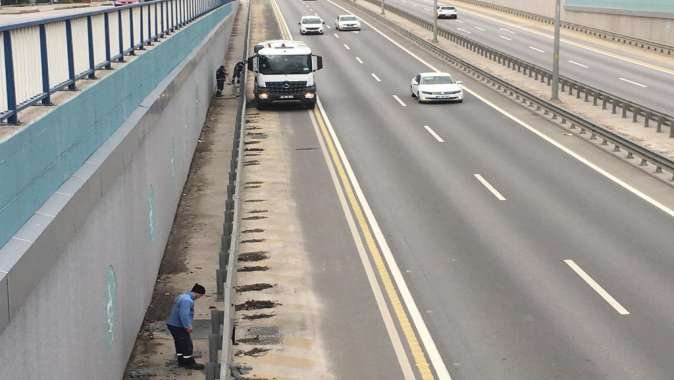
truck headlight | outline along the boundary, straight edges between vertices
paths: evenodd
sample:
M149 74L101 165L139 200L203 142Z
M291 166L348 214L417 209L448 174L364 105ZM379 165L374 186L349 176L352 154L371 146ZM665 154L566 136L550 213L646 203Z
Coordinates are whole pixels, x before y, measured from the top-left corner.
M307 99L313 99L315 96L316 95L312 92L306 92L304 96L306 100Z
M259 99L265 100L269 98L269 94L266 92L262 92L258 94Z

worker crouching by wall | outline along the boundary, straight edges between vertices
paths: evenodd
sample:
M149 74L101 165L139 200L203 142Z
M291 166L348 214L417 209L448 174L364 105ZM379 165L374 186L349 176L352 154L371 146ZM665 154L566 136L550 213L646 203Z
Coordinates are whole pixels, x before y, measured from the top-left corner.
M168 328L174 340L178 364L181 367L198 370L204 369L204 365L195 362L193 355L193 345L191 336L192 330L192 323L194 316L194 302L205 294L205 288L198 283L193 286L192 291L181 294L175 299L170 316L167 321Z

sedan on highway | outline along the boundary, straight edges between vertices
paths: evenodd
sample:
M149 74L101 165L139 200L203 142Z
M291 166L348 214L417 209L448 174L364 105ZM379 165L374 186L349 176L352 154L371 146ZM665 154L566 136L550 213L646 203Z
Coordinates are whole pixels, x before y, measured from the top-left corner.
M438 18L458 19L457 9L453 6L438 6L437 9Z
M298 24L299 24L300 28L300 34L304 35L307 34L324 34L324 26L325 22L319 17L315 16L303 16Z
M463 103L463 95L462 82L454 80L450 74L446 73L430 72L417 74L411 81L410 88L412 97L416 97L419 103L426 102L443 102L450 101Z
M336 20L335 24L335 28L340 31L351 30L361 30L361 24L357 16L351 15L339 15Z

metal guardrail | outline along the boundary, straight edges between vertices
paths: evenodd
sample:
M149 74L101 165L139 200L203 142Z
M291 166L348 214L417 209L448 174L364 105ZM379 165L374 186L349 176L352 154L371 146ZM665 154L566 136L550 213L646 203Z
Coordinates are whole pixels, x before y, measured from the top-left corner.
M110 69L113 61L123 62L125 56L134 55L136 50L142 50L179 29L208 12L232 0L157 0L114 8L107 8L75 15L48 18L22 23L0 26L1 39L0 48L0 122L18 124L18 112L32 105L51 105L51 94L62 89L75 90L77 81L84 78L94 79L96 70Z
M238 254L240 219L240 198L243 145L243 132L246 122L245 115L247 103L246 92L247 70L241 71L239 101L235 124L234 137L230 162L229 181L227 188L227 199L225 205L225 213L219 258L219 268L216 272L218 287L218 294L223 296L224 306L224 311L214 311L211 316L218 321L212 323L212 332L209 338L209 359L206 376L207 380L229 379L231 374L230 366L233 356L231 345L234 343L235 335L233 319L234 308L233 299L233 285L236 280L236 258ZM246 24L242 62L246 62L250 40L250 24L252 12L252 7L249 2Z
M408 30L383 17L378 13L368 9L356 3L349 4L357 7L363 12L380 21L399 34L409 39L424 49L450 64L457 66L467 74L491 85L501 91L530 106L535 106L537 110L543 110L546 115L552 114L553 119L561 120L561 124L569 124L572 129L579 128L582 135L589 131L593 140L600 136L603 145L614 144L614 152L627 151L627 159L632 159L635 155L641 158L641 167L650 163L656 167L656 173L661 173L663 169L674 174L674 161L647 149L586 119L560 107L547 100L530 93L454 55ZM365 0L374 4L376 0ZM393 9L388 9L393 13Z
M662 132L664 126L669 126L669 137L674 139L674 117L663 112L652 109L566 77L560 76L559 81L562 91L568 91L568 95L573 95L575 89L577 99L583 97L586 102L592 101L595 106L601 105L605 111L610 105L612 114L617 113L620 108L622 118L631 117L633 122L637 123L641 119L647 128L654 122L657 132ZM553 74L550 70L515 57L449 30L442 28L438 28L438 35L447 39L456 44L482 56L518 72L548 85L551 84ZM433 30L433 23L396 7L386 4L387 10L416 24L428 30ZM364 0L374 4L380 5L378 0Z
M628 45L669 55L674 55L674 46L659 43L604 30L570 22L563 21L559 24L563 28L590 35L600 38L617 42ZM487 2L478 0L457 0L466 3L471 4L509 14L548 24L554 24L554 18Z

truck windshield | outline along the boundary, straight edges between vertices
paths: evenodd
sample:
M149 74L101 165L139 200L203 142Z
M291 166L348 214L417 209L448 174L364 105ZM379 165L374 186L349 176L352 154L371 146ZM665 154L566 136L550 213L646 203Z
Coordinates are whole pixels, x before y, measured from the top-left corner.
M280 74L305 74L311 72L311 55L287 55L269 56L261 55L259 58L259 67L260 73L269 75Z

